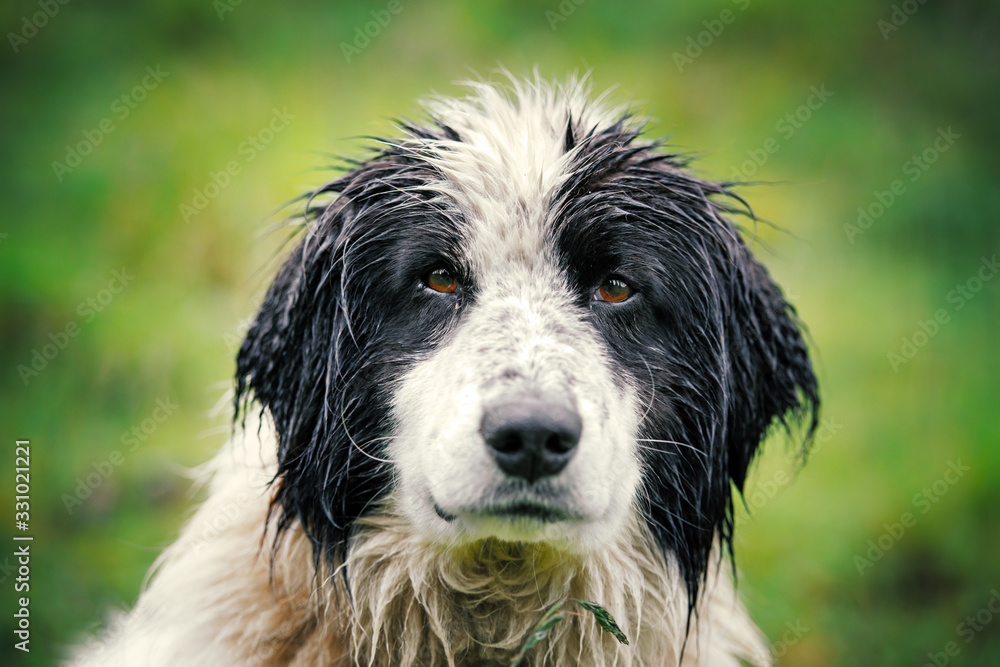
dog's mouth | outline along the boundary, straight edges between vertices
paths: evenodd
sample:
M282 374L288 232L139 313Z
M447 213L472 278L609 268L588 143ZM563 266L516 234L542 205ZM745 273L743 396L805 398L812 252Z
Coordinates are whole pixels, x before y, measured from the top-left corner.
M514 521L527 519L543 523L555 523L579 518L565 509L546 504L528 501L515 502L491 505L471 511L470 514ZM444 520L450 522L454 521L459 517L444 510L434 502L434 509L437 515Z
M553 523L573 519L572 515L564 509L543 504L528 502L518 502L509 504L487 507L481 513L485 515L516 520L525 518L539 521L543 523Z
M435 513L442 519L448 522L452 522L456 520L457 516L446 512L435 502L433 506Z

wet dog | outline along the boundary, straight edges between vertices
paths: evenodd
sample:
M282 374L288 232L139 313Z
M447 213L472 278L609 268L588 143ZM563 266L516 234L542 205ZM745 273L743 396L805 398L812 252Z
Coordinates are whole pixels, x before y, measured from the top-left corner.
M423 123L401 123L402 137L386 141L305 198L302 237L276 276L237 356L237 435L214 463L210 497L162 559L149 589L109 639L93 649L93 665L506 665L545 610L569 597L598 601L615 617L632 643L621 647L590 619L567 616L526 659L531 665L737 665L740 658L768 665L768 651L734 592L726 557L733 538L733 486L739 491L760 443L774 424L815 423L817 385L794 311L743 241L732 218L750 210L726 185L696 178L684 158L641 136L642 123L628 111L590 100L585 83L549 84L536 78L502 85L475 82L467 98L431 100Z

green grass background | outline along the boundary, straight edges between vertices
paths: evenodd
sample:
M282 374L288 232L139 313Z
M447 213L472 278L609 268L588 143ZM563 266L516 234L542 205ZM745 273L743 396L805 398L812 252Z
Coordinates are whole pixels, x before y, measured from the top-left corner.
M41 6L20 0L0 6L5 39L0 48L0 432L3 456L0 664L49 665L110 609L132 604L149 565L190 513L192 497L182 470L206 460L225 438L226 416L212 409L229 386L238 337L266 287L282 235L267 232L273 209L324 178L325 153L356 155L363 135L392 133L390 117L418 114L414 100L431 92L461 93L454 81L503 65L520 74L537 65L548 78L591 69L597 91L616 85L615 99L632 100L653 117L649 131L699 155L699 174L724 179L773 137L778 147L751 177L771 182L743 190L759 214L781 228L760 227L754 246L809 324L828 423L807 466L797 473L781 437L773 438L747 490L753 516L737 534L742 593L786 665L922 665L956 641L955 665L1000 665L1000 616L982 612L1000 585L999 278L988 281L959 308L947 296L1000 250L1000 7L996 2L911 2L898 30L883 32L895 9L890 2L803 3L784 0L685 3L493 1L464 5L411 0L348 62L342 48L389 2L214 3L210 0L128 3L70 1L14 52L9 33L20 33ZM13 650L13 444L16 437L32 439L32 652ZM122 435L152 416L159 398L179 405L72 513L63 498L122 446ZM232 159L242 171L187 224L179 208ZM57 179L52 165L108 116L116 126L73 171ZM17 369L74 320L80 333L27 384ZM894 370L887 358L941 308L950 316L911 360ZM845 229L898 178L907 188L863 234L850 239ZM76 310L124 267L135 279L88 323ZM156 65L170 74L123 120L111 108ZM238 147L269 122L276 108L295 117L250 163ZM907 511L916 521L861 575L856 561ZM914 183L906 163L932 146L940 127L960 135ZM833 93L789 138L776 125L806 102L814 85ZM977 613L991 619L967 643L958 624ZM679 69L675 60L701 32L702 52ZM959 459L970 470L953 484L942 483L950 462Z

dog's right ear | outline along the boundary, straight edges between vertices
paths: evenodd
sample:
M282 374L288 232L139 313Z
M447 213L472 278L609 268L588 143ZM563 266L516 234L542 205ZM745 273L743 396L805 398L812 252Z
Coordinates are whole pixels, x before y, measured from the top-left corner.
M278 443L278 468L272 505L281 531L299 518L318 552L342 553L351 524L389 488L390 470L378 457L362 453L356 443L376 439L385 422L378 395L381 379L372 371L371 332L364 329L365 295L352 293L358 289L348 284L352 272L372 261L367 252L379 253L379 221L404 190L406 169L397 155L386 151L305 197L304 236L280 268L237 354L235 408L244 421L253 401L259 404L262 418L272 418Z
M329 357L341 328L339 276L331 272L337 264L336 252L347 221L352 217L352 206L341 196L325 207L314 206L314 202L344 192L357 176L352 172L327 184L305 197L306 207L303 220L306 233L284 262L269 288L256 316L248 330L237 355L236 388L236 415L242 408L244 420L251 400L256 400L273 421L279 443L279 463L291 451L307 445L314 439L329 380L337 372Z
M311 232L295 248L282 266L267 292L263 302L241 345L237 357L236 391L237 409L243 408L244 416L253 397L273 420L278 438L279 459L295 444L309 441L320 407L315 387L322 387L321 378L325 370L317 357L321 352L318 337L336 326L332 314L336 312L336 302L328 303L324 309L321 302L332 301L332 290L315 290L313 282L317 267L330 262L316 242L321 236L317 232ZM320 322L313 319L318 312L327 314ZM335 235L335 224L330 226Z

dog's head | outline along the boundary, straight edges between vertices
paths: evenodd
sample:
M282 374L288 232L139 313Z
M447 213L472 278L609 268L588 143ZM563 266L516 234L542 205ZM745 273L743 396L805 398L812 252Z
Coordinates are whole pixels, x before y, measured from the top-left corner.
M342 558L355 522L391 495L417 531L435 543L455 546L490 537L517 542L546 542L577 553L601 549L638 515L665 551L675 555L693 599L716 540L732 541L732 485L740 488L760 442L773 423L815 412L818 389L793 311L726 216L747 210L724 186L691 176L684 160L639 137L641 124L622 111L605 111L588 101L581 83L554 88L536 80L502 88L476 82L468 99L431 101L426 125L404 124L405 138L391 141L307 198L306 234L280 270L239 352L237 406L252 394L273 419L279 439L279 469L274 499L283 527L300 520L324 556Z

